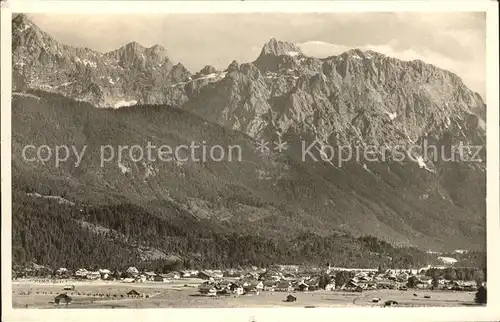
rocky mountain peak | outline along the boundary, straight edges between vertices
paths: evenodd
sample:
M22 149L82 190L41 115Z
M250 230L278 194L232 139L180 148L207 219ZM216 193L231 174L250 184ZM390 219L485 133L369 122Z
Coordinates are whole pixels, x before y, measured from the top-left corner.
M12 21L12 36L13 50L18 46L33 47L47 47L56 42L51 37L40 29L36 24L32 22L26 14L18 14Z
M149 50L149 51L157 53L164 52L166 52L166 49L162 46L158 44L156 44L147 49Z
M209 75L218 72L216 68L214 66L210 65L207 65L201 69L196 75L199 76Z
M289 42L283 41L278 40L272 37L262 48L260 56L268 56L266 55L280 56L285 55L294 56L302 54L302 52L300 48L294 44Z
M145 47L139 43L135 41L133 41L129 43L122 47L123 48L127 50L132 50L141 52L145 51L146 47Z
M238 73L239 69L239 63L235 60L233 60L230 64L226 70L229 76L233 77Z
M106 54L109 56L112 56L117 59L124 60L129 60L134 59L139 56L144 54L146 51L146 47L145 47L137 42L133 41L133 42L128 43L117 49Z
M17 26L23 24L32 24L32 23L29 18L28 18L26 14L22 13L21 14L17 14L12 20L13 24Z
M168 52L165 48L160 45L156 44L157 45L152 46L149 48L147 48L145 52L147 56L154 60L159 60L159 61L167 59L169 59L168 56Z
M17 15L12 21L13 26L12 39L13 67L14 90L39 89L46 91L58 93L75 99L89 102L100 107L111 106L118 107L131 102L148 103L165 103L171 95L165 88L169 88L171 84L181 83L189 79L190 75L189 71L181 64L174 66L168 57L167 50L160 45L155 45L148 48L135 41L128 43L117 49L106 53L102 53L86 48L69 46L60 43L39 28L24 15ZM147 90L142 89L147 84Z
M272 38L264 45L259 56L254 63L262 73L271 72L278 72L281 70L288 70L297 68L299 60L303 58L304 56L300 48L293 43L282 41Z

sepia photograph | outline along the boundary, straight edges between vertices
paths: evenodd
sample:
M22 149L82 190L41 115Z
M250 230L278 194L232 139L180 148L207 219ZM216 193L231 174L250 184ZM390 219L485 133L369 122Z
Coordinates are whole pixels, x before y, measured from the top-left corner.
M9 189L8 219L11 308L30 310L214 308L487 308L491 257L487 234L498 232L498 227L490 228L487 217L498 216L498 196L489 195L490 153L498 182L498 137L486 136L490 126L498 129L498 111L491 115L487 109L498 109L498 102L489 103L488 71L499 64L488 65L487 10L453 11L254 12L94 12L11 11L8 44L2 39L2 55L11 53L9 66L2 56L2 73L8 72L11 82L7 90L2 83L2 127L8 126L8 157L2 145L2 195ZM8 94L9 106L4 106L3 96Z

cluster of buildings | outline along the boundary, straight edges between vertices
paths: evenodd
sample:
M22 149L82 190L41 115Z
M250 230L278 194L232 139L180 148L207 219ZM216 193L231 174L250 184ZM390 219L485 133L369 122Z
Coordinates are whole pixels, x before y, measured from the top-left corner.
M388 270L384 272L379 272L375 269L365 270L360 269L347 271L350 277L339 285L335 284L337 271L330 269L325 271L310 273L286 270L285 271L269 270L263 272L253 271L247 272L236 278L226 278L205 272L200 272L199 277L206 279L198 288L199 293L209 296L228 295L258 294L262 291L295 292L323 289L329 291L339 290L344 291L361 292L366 290L387 289L407 290L408 288L423 289L439 289L472 291L477 289L476 281L450 281L441 277L437 279L437 285L430 276L419 274L411 270ZM320 281L326 273L328 279Z
M408 288L421 289L425 289L469 291L473 291L477 289L477 282L475 281L448 280L441 276L437 278L434 282L432 277L415 272L411 270L406 271L402 270L388 270L384 272L359 272L345 284L340 287L341 290L345 290L360 291L372 289L392 289L407 290Z
M107 269L88 270L84 268L80 268L73 273L69 272L66 268L60 268L55 272L55 276L61 278L69 278L82 279L95 280L99 279L104 280L121 280L126 283L145 282L149 281L160 282L168 282L174 279L197 277L200 271L195 270L187 270L178 272L176 271L170 272L166 274L161 274L146 270L141 271L135 267L130 267L124 271L111 271Z
M276 265L271 268L259 270L255 267L247 271L233 269L223 270L190 270L174 271L164 274L146 270L141 271L135 267L130 267L124 271L111 271L105 268L92 270L81 268L73 272L65 268L59 268L52 274L57 278L65 279L69 278L93 280L119 280L124 283L161 282L168 283L173 280L185 278L199 278L205 280L198 287L199 293L207 295L241 294L257 294L262 291L280 291L284 292L307 291L313 291L319 289L349 291L358 291L378 289L394 289L405 290L409 288L455 290L473 291L478 287L475 281L452 281L439 276L435 281L430 277L422 274L426 269L407 269L389 269L383 272L376 269L333 268L329 266L323 269L300 270L297 265ZM344 272L343 278L336 279L337 272ZM341 284L336 286L335 280ZM329 276L325 281L324 276Z
M200 274L200 277L206 280L198 287L199 293L207 296L230 295L258 294L262 291L272 292L276 291L281 292L306 291L312 291L320 288L320 276L313 276L306 274L301 274L289 272L283 272L272 270L268 270L264 272L252 271L245 273L238 277L234 278L219 278L205 271ZM334 279L325 287L331 290L335 289Z

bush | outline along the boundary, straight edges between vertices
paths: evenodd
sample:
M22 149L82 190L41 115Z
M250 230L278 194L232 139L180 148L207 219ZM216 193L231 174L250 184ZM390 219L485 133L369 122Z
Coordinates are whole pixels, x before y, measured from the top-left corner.
M480 286L475 296L475 303L480 304L486 304L487 302L487 292L486 287L482 286Z

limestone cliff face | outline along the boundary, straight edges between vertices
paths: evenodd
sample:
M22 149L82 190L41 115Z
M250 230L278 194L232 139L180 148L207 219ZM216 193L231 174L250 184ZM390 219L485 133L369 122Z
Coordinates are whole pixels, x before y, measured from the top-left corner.
M170 60L166 49L158 45L146 48L134 41L112 52L101 53L85 48L75 48L60 44L30 21L25 15L18 15L13 21L13 72L15 89L35 88L57 93L98 106L117 106L137 103L152 104L165 104L182 107L211 121L256 137L269 133L306 132L325 142L335 137L338 143L347 143L355 140L370 144L397 144L413 142L424 136L433 135L442 136L446 131L467 135L477 127L484 130L485 105L481 97L467 88L458 76L421 61L404 62L372 51L363 52L355 49L339 55L321 59L306 57L296 45L273 38L264 45L258 58L252 63L231 63L223 73L208 65L193 76L181 63L175 64Z
M165 89L176 83L188 80L190 76L189 71L181 64L174 65L168 57L165 49L158 45L146 48L136 42L132 42L114 51L106 53L100 53L87 48L76 48L60 44L28 19L25 15L20 14L13 21L12 45L13 55L13 70L15 77L15 90L21 90L27 88L39 89L51 92L59 93L78 100L87 101L99 107L120 105L128 102L153 103L164 103L171 94Z
M429 136L441 137L446 133L453 133L458 137L469 138L484 135L484 125L485 105L481 97L467 88L455 74L420 61L405 62L370 51L351 50L341 55L320 59L304 56L294 45L272 40L263 47L261 54L255 62L239 65L234 62L227 69L232 71L222 80L202 89L199 94L184 104L187 109L212 121L255 137L265 136L270 133L305 132L324 142L330 142L334 137L337 143L347 144L354 141L378 145L411 144ZM269 64L262 62L272 60L275 68L269 68Z

